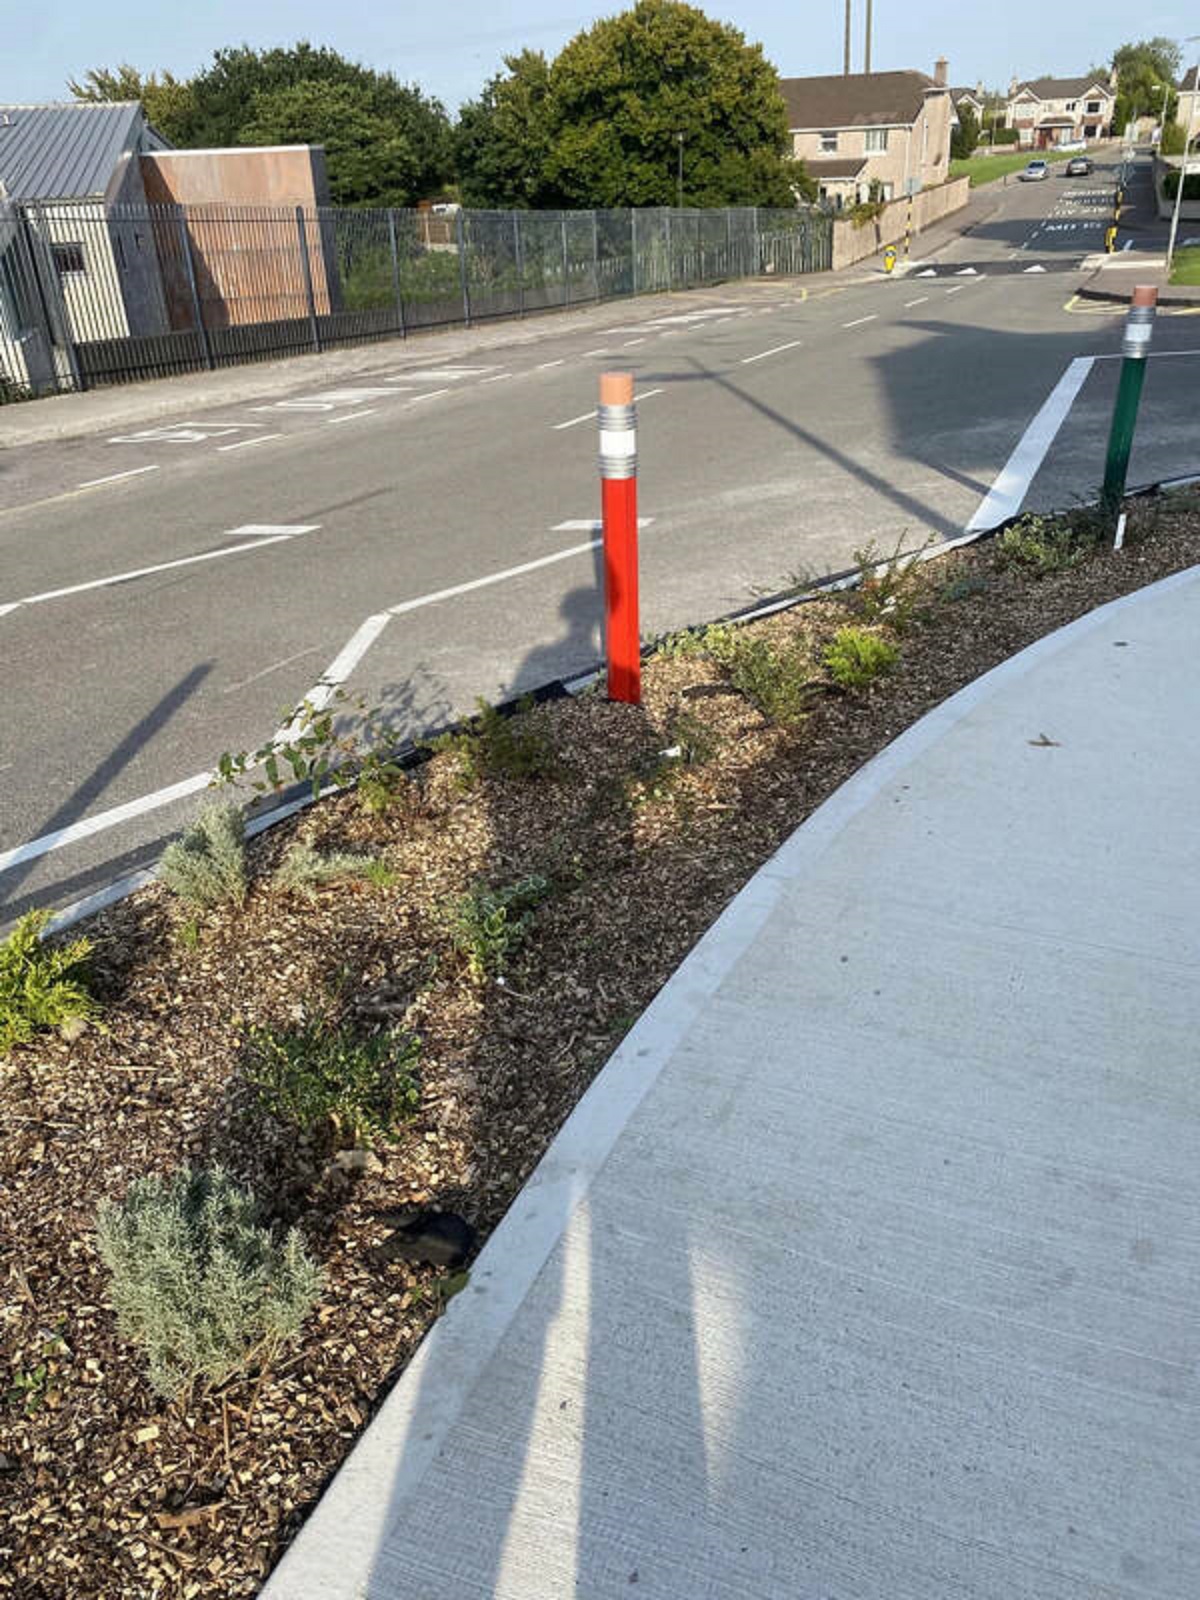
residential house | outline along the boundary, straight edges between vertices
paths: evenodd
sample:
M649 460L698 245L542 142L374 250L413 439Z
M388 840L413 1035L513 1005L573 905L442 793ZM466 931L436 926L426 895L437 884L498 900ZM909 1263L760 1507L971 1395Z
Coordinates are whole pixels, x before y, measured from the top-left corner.
M1107 137L1110 131L1116 96L1115 85L1101 77L1057 78L1046 77L1022 82L1014 79L1009 87L1004 126L1018 130L1020 147L1043 149Z
M945 60L938 61L933 78L914 70L781 79L781 87L787 108L793 151L817 182L821 196L837 209L871 199L890 200L945 181L948 173L950 134L953 112Z
M1175 121L1186 130L1190 130L1193 141L1200 135L1200 91L1197 87L1197 68L1193 65L1184 74L1178 86L1178 100Z

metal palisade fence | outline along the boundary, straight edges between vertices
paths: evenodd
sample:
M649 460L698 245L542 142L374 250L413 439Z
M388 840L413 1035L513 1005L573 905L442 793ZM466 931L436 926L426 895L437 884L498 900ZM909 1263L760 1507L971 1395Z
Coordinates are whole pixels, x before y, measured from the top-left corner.
M0 204L0 401L406 335L415 330L515 316L620 297L707 285L764 273L799 274L831 266L831 220L823 211L750 208L541 211L424 210L217 206L107 206L100 202Z

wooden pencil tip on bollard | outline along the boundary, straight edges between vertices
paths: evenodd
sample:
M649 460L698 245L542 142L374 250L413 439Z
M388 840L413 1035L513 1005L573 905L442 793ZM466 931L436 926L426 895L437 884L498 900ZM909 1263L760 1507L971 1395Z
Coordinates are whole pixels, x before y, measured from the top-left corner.
M638 585L636 416L633 374L625 372L601 373L598 415L602 512L605 628L608 698L631 704L640 704L640 642Z

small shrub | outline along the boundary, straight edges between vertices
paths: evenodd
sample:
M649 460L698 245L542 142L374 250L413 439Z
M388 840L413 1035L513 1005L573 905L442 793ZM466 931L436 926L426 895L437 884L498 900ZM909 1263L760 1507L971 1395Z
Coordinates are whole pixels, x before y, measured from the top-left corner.
M989 586L987 578L981 574L965 574L944 583L940 591L940 598L945 602L958 603L978 596L986 592Z
M1038 578L1071 569L1085 560L1095 547L1095 540L1088 526L1073 526L1071 522L1030 514L1022 517L1002 532L996 542L996 561L1001 568L1014 568L1026 571Z
M485 776L522 780L550 776L557 770L557 760L549 740L541 731L530 727L524 715L506 716L484 699L476 700L477 713L462 731L443 734L429 742L427 747L434 753L451 752L459 757L462 786L471 787ZM533 703L527 698L520 703L519 713L528 713Z
M657 643L655 653L669 660L682 660L699 658L707 653L704 641L705 629L686 628L664 636Z
M814 682L806 650L798 643L790 641L772 642L760 635L752 635L744 630L729 630L729 638L717 641L718 659L725 668L734 687L751 700L770 721L785 726L796 726L806 715Z
M333 852L323 855L308 844L296 842L288 848L273 878L274 885L286 891L310 894L318 887L329 883L351 879L379 880L371 875L384 864L369 855L344 852Z
M899 658L895 647L879 637L860 628L847 627L839 630L824 652L824 662L837 684L847 690L862 690L880 676L891 671Z
M243 1062L243 1076L256 1092L259 1103L272 1117L308 1135L327 1135L336 1143L365 1147L393 1139L400 1125L416 1113L421 1096L415 1070L420 1054L419 1039L391 1031L362 1039L325 1017L320 1017L287 1033L265 1028L251 1030Z
M456 901L450 916L450 930L454 949L465 961L469 971L476 981L488 976L502 977L510 958L524 941L533 925L535 909L550 893L549 881L540 875L530 875L497 891L481 886Z
M920 554L937 541L929 539L919 552L902 553L903 535L889 558L881 557L873 542L854 551L854 562L861 572L860 584L851 592L857 613L868 623L884 623L900 634L912 623L916 609L926 592L926 578Z
M84 937L60 946L43 942L40 935L50 919L50 912L34 909L21 918L10 935L0 943L0 1056L8 1052L14 1045L30 1041L37 1030L89 1019L98 1009L86 986L85 966L92 944Z
M161 858L158 870L159 879L186 905L199 909L207 909L226 902L244 903L247 887L243 817L240 807L233 804L212 804L205 808L196 822L181 839L168 845Z
M299 1232L293 1229L280 1244L260 1218L254 1199L218 1167L135 1179L122 1202L103 1202L96 1221L99 1252L111 1274L111 1294L122 1336L141 1347L148 1357L150 1382L158 1393L170 1399L185 1393L199 1380L215 1385L255 1364L268 1365L282 1346L295 1338L319 1294L323 1275L307 1254Z

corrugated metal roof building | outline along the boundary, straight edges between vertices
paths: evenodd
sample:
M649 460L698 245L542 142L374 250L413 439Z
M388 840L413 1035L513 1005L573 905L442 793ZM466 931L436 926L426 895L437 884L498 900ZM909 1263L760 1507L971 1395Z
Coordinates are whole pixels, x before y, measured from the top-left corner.
M139 102L80 103L37 105L0 105L0 184L5 195L14 201L58 201L105 197L121 157L169 147L147 121Z

